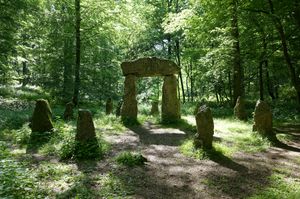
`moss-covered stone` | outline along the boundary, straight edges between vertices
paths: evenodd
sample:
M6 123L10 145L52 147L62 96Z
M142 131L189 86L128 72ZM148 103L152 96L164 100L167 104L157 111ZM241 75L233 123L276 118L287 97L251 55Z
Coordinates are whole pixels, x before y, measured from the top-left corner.
M234 113L235 117L239 119L240 120L247 120L247 115L245 106L245 102L243 98L242 97L238 97L237 102L236 100L236 104L234 108Z
M214 126L213 119L211 111L209 107L205 105L204 105L200 107L197 114L196 115L197 133L194 140L194 145L196 148L200 148L201 147L205 149L211 149L212 147L213 138L214 130Z
M90 111L86 110L80 110L78 111L77 130L75 140L75 147L74 156L79 159L92 159L101 156L101 148L96 137L94 124L92 119L92 115Z
M33 114L30 126L32 130L32 132L44 132L51 131L53 128L52 117L52 113L51 109L47 100L42 99L38 99L36 102L35 108Z
M177 96L177 79L175 75L169 75L164 77L163 89L162 98L162 110L161 108L162 113L161 115L163 124L164 123L175 123L180 120L181 117L180 112L180 102Z
M124 87L125 85L124 92L124 102L122 106L121 113L122 120L137 120L137 109L136 90L136 83L135 85L136 77L133 75L127 75L125 78L125 82Z
M258 132L264 136L270 137L275 135L273 132L272 113L271 109L267 103L261 100L258 100L256 104L255 110L254 113L254 120L253 131L257 131Z

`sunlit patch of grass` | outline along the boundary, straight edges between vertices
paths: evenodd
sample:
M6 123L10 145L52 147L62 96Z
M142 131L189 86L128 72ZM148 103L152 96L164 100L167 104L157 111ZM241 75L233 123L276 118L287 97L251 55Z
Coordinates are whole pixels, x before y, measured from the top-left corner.
M193 140L189 139L185 141L184 141L182 145L180 147L180 152L189 157L192 157L198 159L203 159L205 157L204 152L203 150L197 149L194 147Z
M18 86L11 86L7 85L4 87L0 87L0 96L3 96L7 98L17 98L22 100L33 101L40 98L48 99L52 98L50 96L50 93L45 91L40 87L35 86L31 86L27 85L26 87Z
M156 124L158 124L160 121L161 120L160 115L150 115L140 114L142 115L138 115L138 119L140 124L144 124L146 122L150 122Z
M106 115L103 113L102 115L101 113L94 116L94 123L96 127L102 131L104 131L107 133L120 134L126 130L126 129L123 124L120 117L116 117L115 115Z
M220 152L224 155L229 157L233 155L236 151L236 149L220 142L217 142L213 143L213 148L214 146L215 150Z
M214 128L215 130L214 137L220 138L213 143L215 149L220 151L224 154L230 156L236 152L242 152L253 153L267 150L271 146L270 142L266 138L262 138L258 133L252 131L252 124L249 122L245 122L241 121L231 118L227 119L214 119ZM193 116L188 116L183 118L193 125L197 125ZM189 138L190 140L189 144L190 146L193 138Z
M221 155L228 156L228 157L232 155L233 151L228 147L218 144L220 143L215 143L213 144L213 148L210 150L197 149L194 147L193 140L189 139L185 141L184 141L180 148L181 153L182 153L187 156L190 157L197 159L208 159L212 157L216 157Z
M296 181L293 179L287 178L283 175L279 174L272 174L269 178L271 185L257 193L253 196L252 196L247 199L263 199L267 198L278 199L296 199L300 198L300 183Z
M276 137L277 137L279 141L284 142L292 141L294 137L293 135L289 134L277 134Z

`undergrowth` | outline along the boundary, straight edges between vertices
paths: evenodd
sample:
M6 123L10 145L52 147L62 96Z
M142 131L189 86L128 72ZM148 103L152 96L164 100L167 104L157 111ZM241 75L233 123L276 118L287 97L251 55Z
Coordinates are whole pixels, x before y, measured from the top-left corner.
M115 159L117 163L123 165L131 167L135 166L139 166L144 165L144 164L147 160L139 153L135 153L127 151L125 151L118 155Z

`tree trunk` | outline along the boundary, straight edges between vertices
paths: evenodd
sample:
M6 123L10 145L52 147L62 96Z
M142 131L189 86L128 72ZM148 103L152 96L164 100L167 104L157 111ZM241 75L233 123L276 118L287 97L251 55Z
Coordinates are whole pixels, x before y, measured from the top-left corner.
M228 71L228 83L229 97L231 103L236 103L232 101L234 100L231 98L233 98L232 89L232 84L231 75L231 71Z
M178 66L180 67L179 75L181 88L182 92L182 95L183 103L185 103L185 93L184 88L182 75L181 70L181 66L180 51L180 44L178 39L176 39L176 54Z
M263 66L264 62L262 59L259 64L259 86L260 100L264 100L264 96L263 81Z
M270 79L268 68L268 62L266 59L265 63L266 73L266 77L267 89L269 94L272 99L273 100L277 99L275 98L273 85Z
M194 97L193 82L193 63L191 59L190 61L190 90L191 102L192 102L195 100L193 99Z
M237 7L238 1L236 0L232 0L232 36L234 40L233 45L233 73L234 71L233 78L233 105L235 104L238 97L240 96L244 96L243 70L243 68L241 64L240 51L239 35L238 18L238 12Z
M70 101L72 96L73 91L72 87L73 82L73 78L72 76L73 72L72 59L72 55L70 51L71 46L71 41L67 41L69 40L67 38L64 42L64 56L63 75L63 88L62 90L63 94L62 96L65 103Z
M28 75L29 69L28 71L27 61L23 61L22 64L22 76L23 74L22 83L22 87L25 87L28 83L29 80Z
M287 41L285 32L281 21L275 14L272 0L268 0L270 9L272 16L271 16L275 25L276 28L280 36L281 40L282 47L285 59L290 73L291 79L292 84L295 89L297 93L298 101L298 105L300 105L300 79L296 72L295 68L292 62L291 57L289 53Z
M80 48L81 50L80 43L80 24L81 20L80 11L80 0L75 0L75 6L76 22L75 26L76 32L76 52L75 71L75 76L74 89L73 102L75 106L78 106L79 98L80 80Z
M294 5L294 11L293 15L295 19L299 29L300 29L300 2L299 0L295 0Z

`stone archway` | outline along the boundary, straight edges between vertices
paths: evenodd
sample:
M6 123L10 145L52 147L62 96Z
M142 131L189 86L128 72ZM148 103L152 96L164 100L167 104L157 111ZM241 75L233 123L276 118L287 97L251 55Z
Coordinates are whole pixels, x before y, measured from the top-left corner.
M173 62L168 60L161 59L154 57L148 58L141 58L134 61L124 62L121 64L122 72L125 77L124 94L124 99L123 105L121 111L121 116L123 120L137 120L137 112L138 112L136 96L136 81L137 77L143 77L164 76L164 81L162 91L162 111L161 116L163 122L174 122L180 120L180 103L177 94L177 79L175 75L179 73L180 68Z

